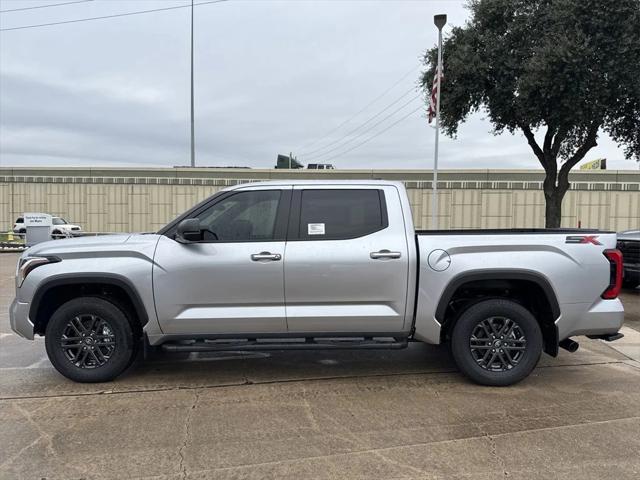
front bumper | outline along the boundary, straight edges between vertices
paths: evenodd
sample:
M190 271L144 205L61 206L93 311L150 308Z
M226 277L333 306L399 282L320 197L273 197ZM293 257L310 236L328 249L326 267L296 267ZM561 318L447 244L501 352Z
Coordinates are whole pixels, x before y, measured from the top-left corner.
M29 317L29 312L30 304L20 302L16 299L14 299L10 306L9 313L9 317L11 329L20 336L27 339L32 340L34 339L34 326Z

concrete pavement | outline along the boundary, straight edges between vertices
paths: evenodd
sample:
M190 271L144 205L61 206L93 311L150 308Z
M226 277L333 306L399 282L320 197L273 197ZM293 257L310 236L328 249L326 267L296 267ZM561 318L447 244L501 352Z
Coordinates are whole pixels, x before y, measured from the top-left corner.
M640 366L627 351L616 351L604 342L580 339L581 349L573 355L563 351L556 360L545 356L530 378L511 388L490 388L473 385L458 374L445 348L414 344L404 351L333 351L164 355L136 366L115 382L104 384L75 384L58 375L45 358L43 341L28 342L9 333L7 307L13 292L14 254L0 254L0 418L0 478L70 479L109 478L223 479L302 478L340 479L551 478L640 478ZM622 301L633 306L628 312L628 326L640 325L639 292L626 292Z

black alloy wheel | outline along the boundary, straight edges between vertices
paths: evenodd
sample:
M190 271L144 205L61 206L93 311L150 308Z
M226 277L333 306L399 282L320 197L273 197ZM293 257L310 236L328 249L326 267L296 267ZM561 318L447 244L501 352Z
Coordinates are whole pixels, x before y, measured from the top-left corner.
M116 338L112 327L107 321L97 315L89 314L81 314L70 319L62 333L60 340L60 345L65 355L73 365L79 368L91 369L103 366L110 360L116 348Z
M503 372L514 368L522 359L526 349L527 341L523 330L516 321L506 317L494 316L480 321L473 330L469 344L470 351L477 364L484 369L495 372Z

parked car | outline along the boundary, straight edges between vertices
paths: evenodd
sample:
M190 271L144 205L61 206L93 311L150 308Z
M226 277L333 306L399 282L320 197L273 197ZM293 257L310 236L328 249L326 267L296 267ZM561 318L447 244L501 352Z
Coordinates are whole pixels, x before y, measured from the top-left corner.
M308 169L327 169L331 170L335 169L333 165L331 164L322 164L310 163L312 164L308 164Z
M13 233L19 234L23 234L26 233L26 228L24 222L24 218L22 217L18 217L15 222L13 226Z
M570 229L547 230L535 229L446 231L414 231L409 200L402 183L383 181L284 181L238 185L221 191L192 208L154 234L129 234L45 242L28 249L19 260L15 298L10 309L11 329L29 340L43 334L49 359L60 373L78 382L110 381L128 367L141 347L160 347L168 351L196 351L294 349L400 349L412 341L450 344L456 364L471 379L485 385L508 385L524 379L535 367L543 351L554 357L560 347L574 352L579 344L569 337L583 335L610 341L620 338L624 312L618 296L622 279L622 259L614 232Z
M634 288L640 285L640 230L629 230L618 234L618 249L622 252L624 269L623 278L623 285L628 288Z
M55 216L52 219L51 235L53 239L56 239L79 235L82 231L81 226L68 223L64 218ZM19 234L26 234L26 229L23 217L18 217L13 227L13 232Z

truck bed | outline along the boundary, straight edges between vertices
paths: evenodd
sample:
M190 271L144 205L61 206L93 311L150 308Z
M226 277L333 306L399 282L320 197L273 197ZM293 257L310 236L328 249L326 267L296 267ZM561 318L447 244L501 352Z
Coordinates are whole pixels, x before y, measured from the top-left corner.
M512 228L510 229L455 229L443 230L439 229L433 230L416 230L416 235L456 235L460 234L473 235L491 235L524 234L556 234L577 233L600 234L610 234L616 232L593 229L569 228L545 229L547 228Z

